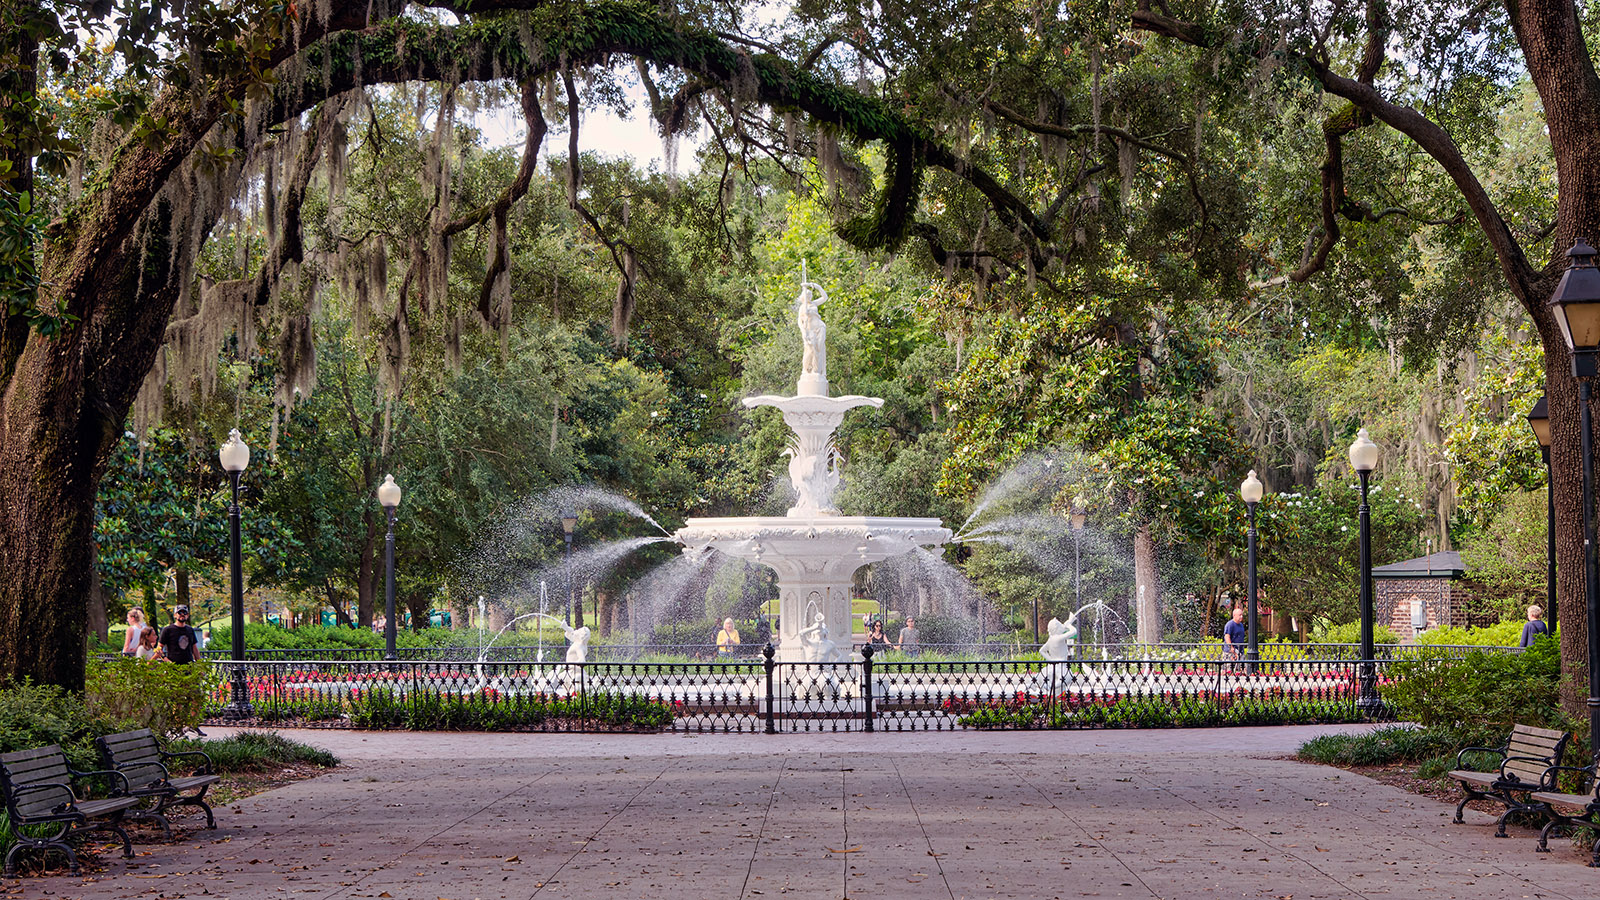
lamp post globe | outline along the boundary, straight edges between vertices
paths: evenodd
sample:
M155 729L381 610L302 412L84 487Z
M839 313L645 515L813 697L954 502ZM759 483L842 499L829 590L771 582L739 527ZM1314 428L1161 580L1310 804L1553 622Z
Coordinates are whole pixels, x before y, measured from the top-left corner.
M245 668L245 645L239 493L240 479L250 461L250 449L243 439L238 429L234 427L219 450L219 463L229 477L231 486L229 513L231 645L230 676L230 702L224 713L225 717L235 719L251 718L253 714L248 694L247 674Z
M1567 253L1569 263L1548 303L1571 353L1571 369L1578 382L1580 449L1582 477L1580 498L1584 528L1585 607L1588 657L1590 748L1600 747L1600 607L1600 560L1597 556L1594 505L1594 472L1591 400L1591 381L1597 373L1597 358L1600 354L1600 269L1595 268L1596 249L1579 237Z
M1367 430L1361 427L1348 452L1349 459L1360 480L1359 533L1359 555L1360 585L1359 589L1360 637L1357 708L1363 712L1375 713L1383 708L1376 689L1376 669L1374 639L1374 608L1370 532L1370 508L1368 500L1369 476L1376 467L1380 454L1379 448L1370 438Z
M1264 497L1265 486L1259 479L1255 470L1250 470L1240 487L1240 494L1248 509L1247 548L1248 582L1248 642L1246 658L1252 665L1259 659L1258 622L1257 538L1256 517L1257 506Z
M1551 467L1550 448L1551 436L1547 397L1542 395L1526 417L1540 447L1541 457L1546 467L1547 483L1547 593L1545 608L1548 624L1553 633L1557 623L1557 576L1555 550L1555 524L1553 498L1553 472Z
M567 623L575 628L574 615L575 587L572 576L572 552L574 532L578 521L577 513L571 510L562 513L560 520L563 528L565 541L565 556L568 586Z
M385 660L396 660L395 557L395 544L394 527L397 509L402 497L402 488L395 482L392 474L388 474L377 490L377 498L386 512L387 529L385 540Z

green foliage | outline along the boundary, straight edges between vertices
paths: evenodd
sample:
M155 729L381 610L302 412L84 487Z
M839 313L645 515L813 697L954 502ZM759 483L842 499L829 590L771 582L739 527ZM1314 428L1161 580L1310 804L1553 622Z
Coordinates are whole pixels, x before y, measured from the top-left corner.
M368 628L310 625L290 629L262 623L245 623L245 642L247 650L259 649L304 650L335 648L354 648L375 649L385 647L385 636ZM417 631L397 629L396 647L417 648L444 646L476 646L476 631L454 631L443 628L426 628ZM213 628L210 646L210 650L226 650L231 647L231 626L224 625Z
M599 693L562 697L543 695L503 694L489 689L468 695L422 692L407 697L391 689L379 688L352 699L349 706L351 724L361 728L384 729L477 731L584 730L598 727L614 731L660 731L673 722L673 709L664 702L631 694Z
M1516 723L1562 729L1568 727L1558 703L1560 660L1558 641L1545 639L1522 653L1471 652L1463 659L1452 659L1434 651L1390 663L1385 673L1387 682L1379 687L1384 700L1394 706L1401 717L1431 727L1505 733Z
M170 426L151 429L142 442L129 431L117 442L97 495L95 533L97 564L104 585L114 597L140 587L153 590L163 587L168 574L175 569L202 572L225 565L228 548L228 488L216 467L214 446L198 443ZM296 536L271 513L257 509L241 521L241 543L249 568L275 567L301 548ZM269 479L275 474L269 461L256 463ZM196 621L205 620L208 611L196 605Z
M292 764L307 764L323 767L334 767L341 763L331 752L286 738L276 732L243 731L227 738L217 739L188 738L171 741L167 748L171 752L203 751L211 757L214 771L220 774L267 772Z
M1143 728L1186 728L1307 724L1355 723L1364 719L1350 700L1276 698L1264 701L1223 696L1184 694L1164 697L1125 697L1109 702L1064 702L1055 706L1037 702L1013 702L967 703L951 710L962 714L958 723L965 727L988 729Z
M1526 619L1516 621L1507 621L1495 625L1473 628L1450 626L1429 629L1416 637L1415 642L1420 645L1455 646L1515 647L1519 645L1522 629Z
M1477 348L1481 369L1477 382L1463 388L1458 410L1448 422L1444 451L1460 496L1460 516L1465 522L1483 528L1471 551L1475 562L1504 562L1505 552L1515 546L1521 556L1535 524L1540 536L1539 557L1544 555L1544 488L1548 473L1526 417L1545 390L1544 355L1537 341L1515 339L1508 329L1496 326L1485 329ZM1518 537L1508 541L1494 540L1510 526ZM1537 511L1530 510L1529 495L1538 494ZM1464 563L1474 541L1462 544ZM1467 566L1477 577L1477 564ZM1511 521L1501 521L1509 512Z
M11 752L55 744L61 746L75 768L86 771L100 768L93 742L99 735L116 731L118 723L86 704L81 696L54 685L40 685L25 682L0 688L0 752Z
M1341 766L1376 766L1404 762L1419 762L1435 757L1452 754L1466 744L1462 731L1443 728L1421 728L1410 725L1395 725L1380 728L1361 734L1338 734L1318 736L1304 743L1297 752L1297 757L1311 762ZM1494 743L1504 740L1504 734L1489 738Z
M1260 506L1260 566L1262 581L1269 586L1273 611L1288 614L1314 627L1353 620L1357 614L1359 587L1359 488L1351 478L1326 478L1312 491L1268 494ZM1399 561L1417 555L1417 537L1423 524L1420 503L1411 492L1378 482L1368 489L1374 566Z
M171 737L196 726L204 719L206 697L216 685L218 675L204 659L183 665L162 661L150 661L120 656L112 659L91 662L86 673L84 696L86 707L108 720L134 723L133 727L147 727L159 735Z
M1324 627L1314 630L1311 636L1312 643L1329 644L1345 644L1354 645L1360 643L1360 622L1349 622L1344 624ZM1396 645L1400 643L1398 636L1387 626L1375 623L1373 631L1374 645Z
M1463 585L1479 604L1520 626L1529 605L1545 605L1547 586L1547 511L1545 489L1531 491L1509 491L1499 494L1499 507L1491 512L1479 511L1490 519L1483 527L1464 529L1458 542L1465 573ZM1509 645L1518 643L1514 636Z

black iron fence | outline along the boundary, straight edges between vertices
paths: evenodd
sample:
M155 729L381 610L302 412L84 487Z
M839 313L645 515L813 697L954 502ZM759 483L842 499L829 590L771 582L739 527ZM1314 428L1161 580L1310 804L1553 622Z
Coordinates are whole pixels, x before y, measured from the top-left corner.
M865 651L854 662L778 662L773 658L687 663L470 660L266 659L219 663L208 712L219 722L229 701L229 676L237 664L244 669L254 724L418 730L767 732L876 731L1257 725L1363 721L1357 661L1341 659L1241 660L1228 659L1082 658L1066 662L877 658ZM1387 682L1388 659L1376 660L1378 687Z
M762 645L742 644L722 655L715 644L670 644L592 643L587 657L593 662L658 662L670 664L688 661L721 662L733 661L760 662ZM396 659L410 662L469 662L564 663L567 645L554 642L543 645L445 645L395 649ZM922 644L914 650L875 646L879 662L960 661L1008 661L1038 659L1038 646L1031 643ZM1121 660L1223 662L1230 658L1221 643L1188 644L1075 644L1074 658L1085 662ZM336 647L309 649L247 649L247 661L384 661L385 651L381 648ZM1262 661L1354 661L1360 659L1359 644L1261 644L1260 653ZM1423 653L1432 656L1461 656L1473 651L1519 653L1516 647L1455 646L1403 644L1375 646L1375 660L1405 659ZM215 646L203 652L208 659L219 662L231 659L231 649ZM854 648L858 653L866 645L858 644Z

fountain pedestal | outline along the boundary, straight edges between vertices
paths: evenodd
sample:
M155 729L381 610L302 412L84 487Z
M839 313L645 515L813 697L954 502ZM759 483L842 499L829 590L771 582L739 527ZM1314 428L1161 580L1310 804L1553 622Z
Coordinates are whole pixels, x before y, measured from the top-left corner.
M798 634L821 613L835 647L831 663L850 660L852 574L860 567L928 545L942 545L953 533L934 518L842 517L831 500L840 480L840 457L832 437L847 411L860 406L882 407L883 399L856 395L828 397L825 336L826 328L817 309L827 298L820 285L806 281L802 270L802 289L796 303L796 317L804 348L795 397L764 395L743 399L745 407L776 406L794 435L785 454L791 457L787 473L798 498L785 517L692 518L674 536L690 553L708 548L773 568L778 574L780 604L777 661L787 663L808 661Z

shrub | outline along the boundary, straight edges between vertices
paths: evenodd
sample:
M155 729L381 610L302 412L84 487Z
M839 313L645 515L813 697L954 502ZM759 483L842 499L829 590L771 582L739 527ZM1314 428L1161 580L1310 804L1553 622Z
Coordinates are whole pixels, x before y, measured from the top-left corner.
M1403 718L1431 727L1492 733L1502 736L1516 723L1566 729L1559 706L1558 689L1560 662L1558 642L1544 639L1522 653L1472 652L1462 659L1450 659L1438 651L1422 651L1419 655L1389 664L1381 694Z
M154 663L134 658L117 657L112 659L91 661L87 668L84 696L89 709L104 718L129 723L134 727L146 727L163 736L170 737L197 726L204 717L207 691L213 687L214 671L204 660L182 665L158 661Z
M485 731L522 731L549 725L562 730L572 730L599 723L615 730L656 731L670 725L674 717L670 706L659 700L630 694L596 693L567 697L538 694L502 694L492 689L463 694L419 692L409 698L392 689L380 688L350 699L350 720L354 726L375 729Z
M1514 647L1519 645L1524 620L1504 622L1494 625L1477 628L1464 628L1452 626L1430 629L1417 636L1416 643L1422 645L1479 646Z
M245 627L245 641L247 649L278 649L283 650L341 648L377 649L384 647L384 635L366 628L335 626L304 626L293 629L258 623L247 623ZM420 631L397 630L396 647L412 648L477 644L477 630L456 632L445 628L427 628ZM231 647L231 626L221 626L213 629L209 650L220 650Z
M1360 644L1360 622L1352 622L1344 624L1319 628L1312 633L1311 642L1327 644ZM1394 645L1400 643L1399 638L1386 625L1376 624L1374 628L1374 643L1381 645Z
M0 689L0 752L11 752L55 744L61 746L75 767L84 770L100 769L93 743L96 736L117 730L117 723L92 712L79 696L68 692L56 685L40 685L24 682Z

